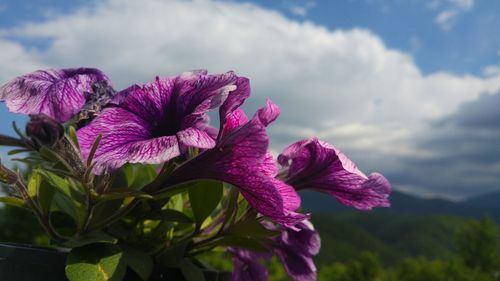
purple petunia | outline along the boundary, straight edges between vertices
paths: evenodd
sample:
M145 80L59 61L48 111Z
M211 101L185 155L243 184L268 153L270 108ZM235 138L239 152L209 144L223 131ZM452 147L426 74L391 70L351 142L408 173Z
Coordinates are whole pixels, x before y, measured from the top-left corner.
M99 173L116 169L126 163L139 163L156 164L164 162L181 155L189 147L207 149L215 146L215 141L208 123L208 117L207 112L219 106L227 99L230 92L235 91L247 82L247 78L239 78L232 71L219 75L207 75L206 70L186 73L173 77L161 78L157 77L155 82L142 85L135 85L116 94L124 100L117 105L107 107L88 125L80 129L77 133L83 156L87 156L97 136L102 135L101 143L94 156L95 162L94 172Z
M108 78L99 70L91 68L76 68L74 69L48 70L39 70L29 74L18 77L4 85L0 89L0 101L5 101L8 108L11 112L27 114L44 114L59 122L63 122L67 121L77 114L86 102L86 93L92 92L92 86L95 82L104 81L109 82Z
M288 275L295 281L315 281L317 276L317 270L312 257L318 254L321 246L321 242L320 237L310 221L305 220L295 226L299 230L284 229L281 233L274 250L284 267Z
M255 252L234 248L228 250L232 255L234 269L232 277L232 281L239 281L256 280L263 281L268 280L268 273L265 267L261 263L261 259L269 260L272 253L276 254L290 278L294 281L315 281L317 277L317 270L315 265L313 259L319 252L321 245L320 237L310 221L304 220L296 225L296 231L288 228L281 230L276 226L268 222L265 223L266 227L273 230L280 230L281 233L275 240L275 244L269 249L269 252Z
M167 187L187 181L199 179L211 179L223 181L237 186L250 205L260 213L271 218L276 222L286 226L291 227L308 217L308 215L296 213L301 201L293 187L276 178L277 170L276 164L268 152L269 139L266 133L266 126L271 122L276 119L279 113L278 107L268 100L266 107L259 109L250 121L245 122L246 117L241 110L236 110L232 113L227 115L227 122L215 147L204 152L195 158L187 162L174 171L166 183Z
M258 253L250 251L237 248L228 248L228 252L231 254L232 258L233 266L233 270L231 278L231 281L264 281L268 280L268 272L265 266L261 262L262 259L269 260L271 256L269 253Z
M298 190L309 189L329 194L345 205L364 210L368 210L374 207L387 207L390 205L388 199L391 189L390 184L385 177L378 173L373 173L367 176L358 169L355 164L336 148L324 142L314 139L309 140L303 140L293 144L286 148L278 158L278 162L284 167L289 168L284 180Z

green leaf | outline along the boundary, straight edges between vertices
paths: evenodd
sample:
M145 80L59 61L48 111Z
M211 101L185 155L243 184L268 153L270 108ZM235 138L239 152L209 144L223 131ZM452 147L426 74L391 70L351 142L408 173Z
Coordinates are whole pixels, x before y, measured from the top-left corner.
M47 182L42 180L37 190L37 200L42 210L45 214L48 214L51 208L51 206L55 192L54 188L50 186Z
M58 192L62 194L71 199L75 198L74 197L73 195L75 191L73 190L72 189L69 181L51 172L44 170L37 169L36 171L42 175L51 185L51 186L55 187Z
M179 211L179 212L183 212L184 206L184 199L182 194L178 194L172 197L171 197L167 205L170 208Z
M186 280L187 281L205 281L205 279L202 270L191 261L190 259L184 258L182 261L179 266Z
M178 267L182 261L186 253L187 246L193 241L189 240L185 240L180 242L174 243L174 244L157 255L155 258L157 262L164 266L171 267Z
M239 191L239 189L229 184L225 183L224 184L225 187L229 186L229 193L227 201L225 208L226 208L224 220L222 226L223 227L227 225L228 223L233 222L237 214Z
M258 240L249 238L230 235L224 237L209 244L209 246L232 246L259 252L264 252L269 250L266 248L265 244L272 244L273 242L272 240L263 238Z
M70 281L120 281L124 278L126 271L126 263L121 250L118 246L107 244L93 244L73 249L72 250L67 259L66 268L66 275Z
M70 240L64 243L64 247L75 248L85 246L91 244L99 243L116 244L119 240L114 237L101 231L97 232L94 232L78 238Z
M80 150L80 148L76 132L75 128L73 126L69 126L68 133L71 140L75 146L78 150L79 152Z
M21 207L25 207L25 204L23 200L15 197L11 197L7 196L5 197L0 197L0 202L3 203L14 206Z
M39 154L45 159L52 162L58 162L68 171L74 173L76 173L74 168L76 168L74 166L70 165L68 161L63 157L53 150L45 146L42 146L39 151Z
M103 202L99 202L99 204L95 205L92 212L92 218L89 224L89 228L93 229L95 225L99 225L101 224L109 218L110 214L113 214L119 211L123 204L124 200L122 199L117 199L115 200L111 200Z
M223 191L223 182L216 181L202 180L204 181L199 181L189 188L189 198L191 205L192 210L196 221L197 228L201 227L206 218L212 213L219 203L222 197Z
M102 134L99 134L95 140L91 149L88 156L87 161L87 166L90 166L92 164L93 158L102 138Z
M37 196L39 187L42 181L42 177L38 172L37 170L34 170L28 182L28 195L32 198L36 197Z
M128 187L135 189L139 189L152 182L157 176L156 170L155 166L151 165L134 165L128 164L124 166L123 170L125 174L127 179Z
M123 250L124 254L125 261L130 268L138 274L140 278L144 281L148 280L152 272L153 266L153 261L151 257L146 253L130 247L125 246L121 246L122 250Z
M15 149L8 152L8 155L13 155L21 153L29 152L33 150L24 148L22 149Z
M146 193L142 192L138 190L127 188L122 188L120 189L113 189L112 191L104 193L100 195L99 194L98 200L103 200L105 201L119 199L130 197L147 199L151 199L154 198L150 195Z
M184 223L193 223L193 220L189 217L183 213L173 209L165 209L157 212L154 212L146 215L147 220L148 219L159 220L175 222Z
M259 238L264 237L273 237L279 234L281 232L266 229L256 218L252 218L244 221L240 221L235 224L229 226L225 231L226 234L238 236L243 237L250 237L248 238L254 237Z

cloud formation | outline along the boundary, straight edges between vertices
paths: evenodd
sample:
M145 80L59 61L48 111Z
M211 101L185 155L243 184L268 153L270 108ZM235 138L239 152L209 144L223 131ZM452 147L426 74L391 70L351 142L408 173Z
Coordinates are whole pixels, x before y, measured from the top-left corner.
M500 75L492 75L487 78L469 75L459 75L443 72L424 75L408 53L388 48L377 35L365 29L331 30L307 21L296 22L275 11L265 9L252 4L221 1L159 1L108 0L78 9L70 14L57 15L41 22L27 23L14 28L1 30L0 49L0 82L38 68L85 66L97 67L108 73L117 88L123 88L135 82L151 81L155 75L172 75L186 70L206 68L213 73L231 69L251 79L253 96L247 105L248 110L254 110L269 96L282 107L282 116L271 129L275 152L299 138L316 135L334 144L346 152L368 172L378 170L399 177L406 172L401 165L404 159L423 156L416 139L427 134L430 122L441 119L457 111L462 103L475 100L483 93L494 93L500 89ZM44 49L33 49L18 43L26 40L50 40ZM447 195L448 190L440 193Z
M437 15L434 20L434 21L439 27L445 31L451 30L457 22L459 16L464 13L471 10L474 5L474 0L434 0L436 1L431 1L429 7L435 9L443 7L443 8Z

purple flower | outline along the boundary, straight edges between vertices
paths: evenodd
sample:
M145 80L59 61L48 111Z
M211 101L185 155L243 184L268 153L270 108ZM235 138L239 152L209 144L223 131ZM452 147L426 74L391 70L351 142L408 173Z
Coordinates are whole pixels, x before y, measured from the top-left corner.
M234 270L233 272L232 281L263 280L268 280L268 273L266 269L260 262L261 259L269 260L272 253L276 254L283 265L285 270L293 281L315 281L317 277L317 271L312 257L318 254L321 246L320 236L313 226L308 220L304 220L296 225L296 231L289 228L282 229L278 226L269 223L265 223L267 228L281 231L281 235L275 238L275 243L269 250L269 252L255 252L234 248L229 248L228 251L232 254L233 266Z
M262 259L269 260L271 254L265 253L258 253L250 251L237 248L228 248L228 252L232 254L233 270L232 274L231 281L264 281L268 280L268 272L265 266L260 262Z
M208 126L208 111L219 106L227 99L230 92L241 92L240 84L244 84L247 78L239 78L232 72L219 75L207 75L206 70L186 73L173 77L161 78L157 77L155 82L142 85L134 85L116 95L123 98L119 105L113 105L106 108L88 125L80 129L77 133L83 156L87 156L97 136L101 133L102 139L94 157L96 164L94 172L112 171L126 163L138 163L157 164L167 161L180 155L189 147L195 147L205 149L214 147L215 141L212 135L212 128Z
M315 281L317 276L317 271L312 257L318 254L321 246L320 237L318 233L307 219L298 224L296 226L299 230L284 229L281 234L274 249L274 250L284 267L288 275L295 281Z
M0 88L0 101L5 101L8 108L11 112L29 114L44 114L54 119L59 122L63 122L67 121L77 114L86 102L85 93L90 92L93 83L100 81L108 81L108 79L100 70L89 68L77 68L75 69L47 70L39 70L29 74L21 76L7 83Z
M242 194L252 207L262 214L285 226L292 227L309 216L293 212L300 207L300 198L293 187L275 178L277 171L276 164L267 152L269 140L266 131L266 126L278 116L277 106L268 100L266 107L259 110L250 121L244 122L246 118L239 109L227 115L226 123L215 147L204 152L175 170L166 184L167 186L198 179L212 179L227 182L239 188Z
M286 148L278 157L278 161L283 167L287 167L286 182L291 185L297 190L310 189L328 194L335 197L342 204L364 210L368 210L374 207L386 207L390 206L388 199L391 189L390 183L380 173L372 173L368 177L357 168L355 164L336 148L324 142L314 139L309 140L303 140L293 144Z

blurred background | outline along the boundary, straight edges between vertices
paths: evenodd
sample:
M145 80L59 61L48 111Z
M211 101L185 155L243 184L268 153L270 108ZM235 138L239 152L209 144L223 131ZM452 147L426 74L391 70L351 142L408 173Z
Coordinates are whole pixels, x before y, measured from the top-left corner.
M476 0L321 0L145 1L123 0L88 1L38 0L28 1L0 0L0 84L37 69L85 66L98 68L107 73L117 90L133 84L151 81L157 75L166 76L201 68L216 73L232 70L251 79L252 95L244 107L250 113L263 105L267 96L281 107L282 115L269 129L272 151L277 155L287 144L315 135L340 149L366 173L381 172L389 179L395 190L391 197L392 208L366 212L353 211L336 204L333 199L316 194L303 193L303 208L314 213L313 220L322 237L323 247L317 260L321 280L500 280L500 244L498 228L500 221L500 7L500 1ZM3 207L0 211L0 240L43 244L45 240L29 215L20 210ZM0 107L0 134L13 135L10 123L14 120L22 126L26 120L21 116L9 113L2 103ZM272 280L287 280L280 268L274 268ZM1 162L13 166L4 150L0 149Z

